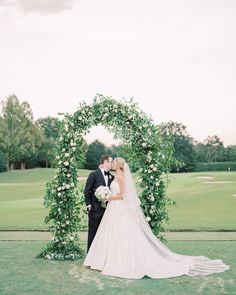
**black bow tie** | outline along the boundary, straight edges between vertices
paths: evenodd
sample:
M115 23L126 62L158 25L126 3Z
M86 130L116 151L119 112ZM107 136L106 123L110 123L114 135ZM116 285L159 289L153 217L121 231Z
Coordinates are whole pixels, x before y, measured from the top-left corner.
M107 175L108 177L109 173L110 172L105 171L104 172L105 177Z

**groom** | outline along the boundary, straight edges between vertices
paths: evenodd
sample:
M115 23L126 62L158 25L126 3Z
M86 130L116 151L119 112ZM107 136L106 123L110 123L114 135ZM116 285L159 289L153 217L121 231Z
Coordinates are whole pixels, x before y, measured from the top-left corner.
M111 170L112 166L113 158L108 155L103 155L100 160L100 164L98 169L90 173L87 180L84 191L85 199L86 204L88 213L88 235L87 252L88 252L102 218L106 208L101 207L101 201L98 201L95 195L95 190L100 186L106 186L110 187L111 182L113 181L114 177L109 171Z

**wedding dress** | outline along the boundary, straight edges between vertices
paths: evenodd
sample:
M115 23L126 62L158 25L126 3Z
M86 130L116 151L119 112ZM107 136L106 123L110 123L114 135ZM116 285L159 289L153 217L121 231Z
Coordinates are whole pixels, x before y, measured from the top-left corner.
M138 198L129 168L126 162L125 167L125 192L123 200L115 200L109 201L106 209L94 239L88 252L83 265L99 270L105 275L113 276L132 279L139 279L145 276L152 278L167 278L185 275L189 276L204 275L223 272L230 268L220 259L210 259L204 256L190 256L174 253L159 240L153 233L148 223L140 206L140 202ZM114 179L110 186L112 195L115 195L120 192L119 184Z

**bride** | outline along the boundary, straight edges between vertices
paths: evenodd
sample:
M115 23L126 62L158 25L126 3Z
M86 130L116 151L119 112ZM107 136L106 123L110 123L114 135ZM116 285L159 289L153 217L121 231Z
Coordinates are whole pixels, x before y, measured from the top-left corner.
M223 272L230 268L220 259L216 259L212 260L204 256L190 256L178 254L173 252L169 249L153 234L149 225L140 206L140 201L138 197L133 179L128 165L123 158L119 157L113 161L113 169L117 172L115 177L111 184L111 194L108 198L108 204L94 239L88 252L83 265L99 270L105 275L121 277L122 278L139 279L145 276L152 278L167 278L185 275L192 276L209 274Z

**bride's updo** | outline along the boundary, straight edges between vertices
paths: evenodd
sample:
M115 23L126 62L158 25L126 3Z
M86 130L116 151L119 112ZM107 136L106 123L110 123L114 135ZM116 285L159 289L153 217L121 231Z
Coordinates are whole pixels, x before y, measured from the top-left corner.
M117 163L119 167L123 172L124 169L124 165L126 162L126 160L124 158L120 157L116 157L115 160Z

